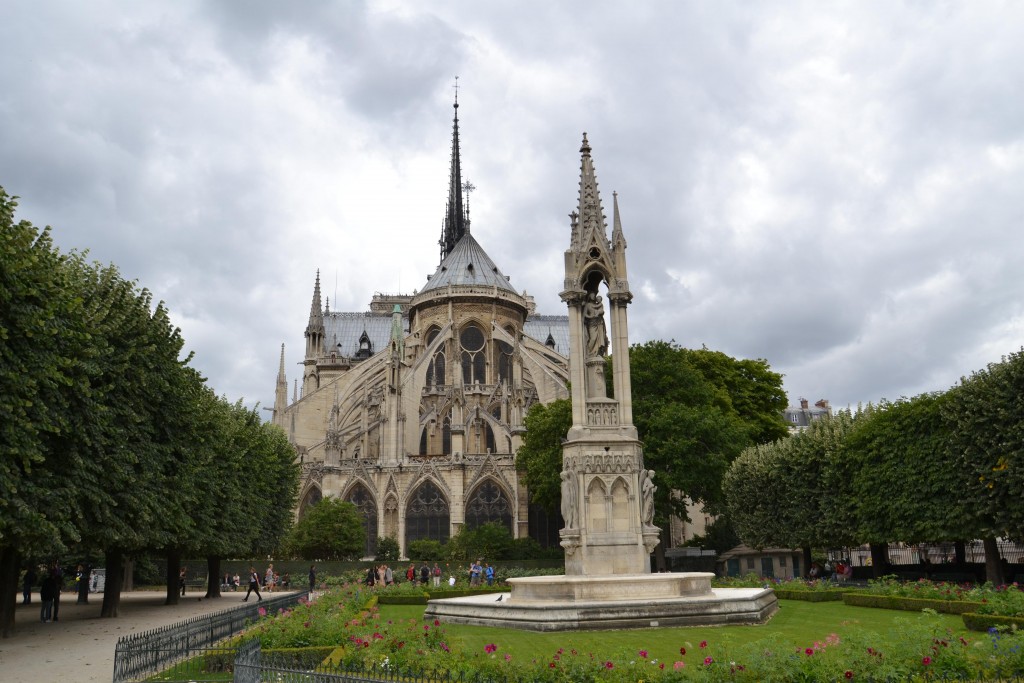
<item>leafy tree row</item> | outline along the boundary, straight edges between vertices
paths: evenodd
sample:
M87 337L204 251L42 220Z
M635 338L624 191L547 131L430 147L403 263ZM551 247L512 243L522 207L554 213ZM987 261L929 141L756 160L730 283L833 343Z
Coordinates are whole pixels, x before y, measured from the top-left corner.
M15 221L16 201L0 188L0 565L0 585L14 586L23 560L56 558L70 552L104 552L108 577L101 615L117 616L125 559L144 551L160 551L168 557L168 602L177 600L177 566L182 552L201 553L211 558L211 595L218 595L216 557L271 550L288 527L298 480L292 449L281 431L260 421L255 411L216 397L182 353L184 342L162 303L154 303L150 292L123 278L115 267L90 262L82 252L61 253L54 245L49 229L39 230L26 221ZM14 593L6 590L0 603L0 629L8 637L14 626Z
M773 372L765 360L736 359L711 349L685 349L672 342L654 341L632 346L629 351L634 421L643 445L645 464L656 472L655 524L666 530L670 516L687 519L687 501L702 505L711 515L725 511L721 481L731 462L748 446L774 441L788 434L782 415L787 403L780 373ZM526 438L515 459L529 490L531 499L553 512L560 504L560 472L562 468L562 443L572 422L570 401L563 400L532 407L525 420Z
M727 473L723 483L730 515L742 540L755 547L774 545L795 547L828 546L870 544L877 574L886 571L888 542L962 542L980 537L985 542L987 579L999 584L1006 580L998 556L997 537L1024 539L1024 474L1024 352L1018 352L973 374L946 392L930 393L881 405L855 414L842 412L791 438L745 450Z

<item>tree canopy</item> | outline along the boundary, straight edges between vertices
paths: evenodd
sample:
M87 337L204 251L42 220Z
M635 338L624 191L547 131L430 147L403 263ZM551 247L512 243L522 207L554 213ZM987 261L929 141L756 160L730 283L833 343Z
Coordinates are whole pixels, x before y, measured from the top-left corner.
M332 497L327 497L310 507L304 516L295 524L287 541L286 546L290 552L306 560L347 560L359 558L365 546L365 533L360 512L354 504Z

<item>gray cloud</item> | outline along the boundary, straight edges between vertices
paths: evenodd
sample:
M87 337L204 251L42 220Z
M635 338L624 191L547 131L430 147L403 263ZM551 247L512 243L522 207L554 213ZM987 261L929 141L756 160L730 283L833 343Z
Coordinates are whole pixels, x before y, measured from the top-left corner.
M180 3L150 7L113 3L35 3L11 2L0 35L0 184L21 198L20 217L53 227L64 248L87 248L166 300L201 368L219 393L269 403L282 341L288 346L288 370L295 378L314 275L319 267L334 309L363 310L374 291L412 291L434 268L447 183L453 77L459 74L464 171L477 187L470 199L474 233L516 287L531 292L544 312L560 313L561 261L577 190L581 133L589 132L608 219L618 191L635 297L629 326L632 340L666 339L766 360L785 375L790 397L829 398L838 405L938 390L1020 346L1024 337L1024 288L1019 279L1024 169L1024 55L1017 31L1024 9L1003 4L923 6L910 3L801 4L781 6L527 2L487 8L455 1L422 8L417 3Z

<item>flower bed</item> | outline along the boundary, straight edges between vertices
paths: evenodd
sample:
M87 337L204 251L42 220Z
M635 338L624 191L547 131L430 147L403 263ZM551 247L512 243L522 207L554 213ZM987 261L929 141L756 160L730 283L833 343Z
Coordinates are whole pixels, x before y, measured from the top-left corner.
M926 609L932 609L938 612L950 614L962 614L975 611L984 604L977 602L942 600L938 599L910 598L887 595L879 595L861 591L851 591L843 593L842 599L848 605L900 610L917 612Z
M901 620L891 632L878 634L851 628L796 647L768 632L765 637L740 645L704 640L695 643L680 639L677 655L658 659L644 648L613 648L597 653L557 647L559 635L551 635L552 650L529 656L512 655L502 644L499 630L493 640L470 651L459 646L443 624L414 618L390 620L380 617L375 594L361 586L349 586L308 605L301 605L264 619L243 636L259 638L264 647L335 646L329 658L334 665L382 672L443 670L462 675L511 681L590 682L706 680L711 681L812 680L896 680L951 677L994 679L1024 675L1024 633L988 634L980 639L969 639L947 630L933 612Z

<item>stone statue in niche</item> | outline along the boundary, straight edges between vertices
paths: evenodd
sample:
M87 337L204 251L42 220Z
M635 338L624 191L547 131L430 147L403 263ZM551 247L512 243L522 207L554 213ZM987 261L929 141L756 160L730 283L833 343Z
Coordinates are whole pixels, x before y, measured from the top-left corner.
M576 529L578 525L577 516L578 511L577 492L577 488L575 477L568 471L563 470L560 475L561 479L561 511L566 529Z
M654 504L654 494L657 488L653 483L653 479L655 472L652 470L640 470L640 481L641 519L642 526L653 526Z
M596 291L587 291L582 311L585 325L586 337L586 357L603 356L607 353L608 342L605 325L602 298Z

